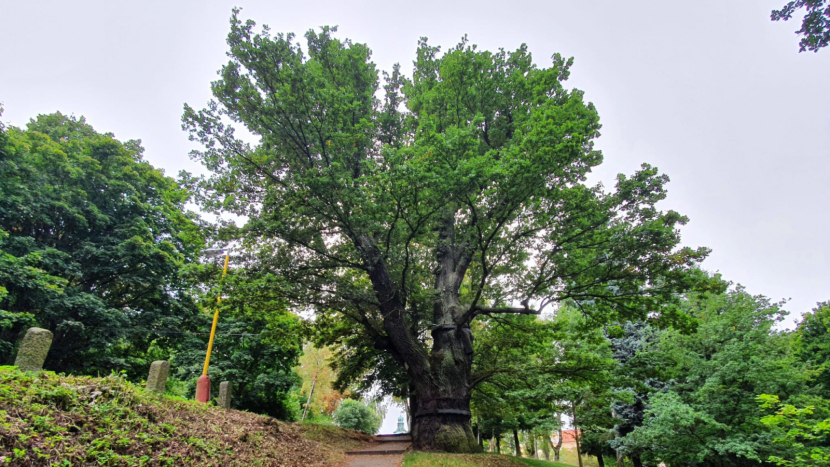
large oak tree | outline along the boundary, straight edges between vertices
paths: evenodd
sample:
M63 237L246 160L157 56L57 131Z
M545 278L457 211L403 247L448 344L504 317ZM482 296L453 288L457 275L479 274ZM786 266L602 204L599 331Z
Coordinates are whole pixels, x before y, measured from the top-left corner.
M205 148L193 154L213 173L204 183L204 208L247 217L239 237L250 268L285 281L280 291L299 308L316 312L316 327L350 346L339 352L340 364L375 372L382 367L386 379L409 392L414 447L462 452L478 450L470 425L469 401L473 387L494 373L474 373L474 319L503 314L537 314L543 308L570 298L597 322L641 318L667 323L683 317L674 304L676 293L690 286L688 271L707 251L680 249L678 227L687 220L676 212L656 209L669 178L647 165L630 177L620 176L613 192L585 184L587 174L603 157L592 145L600 130L598 113L579 91L564 88L572 61L555 55L549 68L536 67L525 45L514 51L482 51L464 41L445 53L421 39L410 80L395 65L380 93L379 75L367 46L335 38L333 27L307 33L304 51L292 34L271 34L267 27L257 34L253 21L240 21L237 10L230 21L228 61L211 87L215 98L203 111L185 107L184 126ZM235 136L235 123L260 139L252 146ZM350 335L337 334L348 319Z

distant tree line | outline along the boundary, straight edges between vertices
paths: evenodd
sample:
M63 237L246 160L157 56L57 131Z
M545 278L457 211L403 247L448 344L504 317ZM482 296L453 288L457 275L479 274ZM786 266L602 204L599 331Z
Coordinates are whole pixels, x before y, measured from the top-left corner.
M762 296L754 296L716 276L707 276L706 286L683 297L682 310L696 321L687 329L657 328L643 321L623 322L600 327L590 325L590 318L573 307L563 307L551 321L525 317L493 324L484 346L508 346L515 351L499 376L482 385L475 394L475 412L482 445L488 449L502 438L513 452L535 456L538 449L559 456L550 435L563 427L563 419L582 431L579 447L583 455L595 456L601 465L608 463L655 466L663 462L670 466L761 466L765 465L826 466L830 461L830 307L826 301L804 315L795 330L785 331L777 328L787 314L781 306Z

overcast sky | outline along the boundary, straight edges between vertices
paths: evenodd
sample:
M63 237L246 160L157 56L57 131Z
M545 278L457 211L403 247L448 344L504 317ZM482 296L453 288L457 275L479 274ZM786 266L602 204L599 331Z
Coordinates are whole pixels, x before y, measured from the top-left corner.
M598 144L606 159L593 178L611 187L616 173L632 173L645 161L670 174L669 197L662 207L676 209L692 219L683 230L684 244L714 249L704 266L773 299L792 298L786 308L797 315L830 298L830 48L817 53L798 53L797 22L771 23L768 14L786 0L698 1L541 1L461 2L448 0L409 2L329 1L150 1L50 2L0 1L0 100L6 108L1 120L20 127L36 114L57 111L86 117L97 130L114 132L118 139L142 139L148 161L174 176L181 170L204 172L186 155L193 146L179 126L184 102L199 108L209 99L209 84L225 59L228 20L233 6L243 7L242 16L270 26L274 32L302 32L321 25L339 25L339 35L370 45L379 68L388 70L397 61L409 72L419 36L448 48L464 34L481 47L514 49L526 42L539 66L547 66L553 53L576 57L569 85L581 89L598 108L604 126Z

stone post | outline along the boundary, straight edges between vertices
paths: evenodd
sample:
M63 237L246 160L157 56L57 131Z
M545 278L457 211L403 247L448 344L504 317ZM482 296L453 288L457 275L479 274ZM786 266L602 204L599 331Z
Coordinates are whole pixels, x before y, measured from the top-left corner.
M14 365L23 371L41 371L50 348L53 338L53 333L45 329L33 327L28 329L22 341L16 356Z
M169 373L169 365L168 361L154 361L151 365L146 385L146 390L160 393L164 393Z
M232 394L232 386L228 381L220 382L218 402L219 407L226 409L230 409Z

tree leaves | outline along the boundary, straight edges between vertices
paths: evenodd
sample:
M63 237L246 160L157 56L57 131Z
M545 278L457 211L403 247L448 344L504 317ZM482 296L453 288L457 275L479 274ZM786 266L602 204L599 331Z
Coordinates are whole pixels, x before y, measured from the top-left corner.
M94 373L127 369L132 377L144 376L149 363L146 354L152 342L170 342L166 330L177 329L196 311L180 272L185 264L192 263L205 241L196 216L185 211L184 204L190 196L177 183L144 161L139 141L118 142L111 134L100 134L83 120L57 113L32 119L26 131L13 127L2 132L0 157L0 283L6 292L0 299L0 307L8 317L3 332L4 340L14 341L24 325L35 323L56 333L46 367L56 371Z
M477 307L509 306L522 302L550 306L569 299L597 324L626 319L650 319L660 326L688 324L677 308L678 294L696 284L691 267L706 256L708 249L679 249L679 227L688 220L676 212L662 212L654 205L664 198L668 178L647 164L631 177L621 176L613 192L584 184L588 172L602 161L602 154L592 147L600 128L598 112L580 91L563 87L573 61L555 54L548 68L536 66L525 45L514 51L482 51L465 40L445 53L424 39L419 42L411 80L403 76L398 65L385 75L384 96L368 46L335 37L334 27L306 33L304 47L290 34L272 34L267 27L257 34L253 21L242 21L235 9L228 38L229 60L212 86L214 99L200 112L186 105L182 125L204 148L191 154L213 172L200 186L205 208L248 218L236 235L258 269L285 279L284 297L297 309L314 309L320 344L343 346L337 357L341 377L353 382L367 372L402 385L402 373L427 374L433 325L469 326ZM241 125L260 140L253 146L235 137L234 125ZM435 299L443 294L445 306L436 312Z
M827 46L830 42L830 5L824 0L795 0L789 2L780 10L774 10L771 14L772 21L789 20L796 11L804 9L805 13L803 18L801 27L796 33L802 37L799 43L800 48L799 53L807 50L818 52L819 49Z

